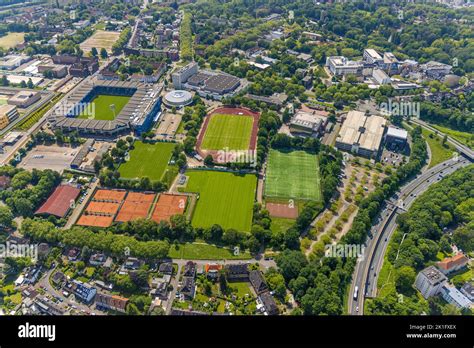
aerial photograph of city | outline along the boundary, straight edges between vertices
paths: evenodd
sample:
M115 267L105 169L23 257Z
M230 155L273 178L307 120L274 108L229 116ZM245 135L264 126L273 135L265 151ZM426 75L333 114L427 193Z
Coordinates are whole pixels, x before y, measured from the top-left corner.
M374 341L436 346L474 343L474 72L474 0L0 0L0 344L13 343L74 341L87 343L106 329L120 342L120 331L136 331L146 327L162 343L169 342L161 336L167 331L174 341L189 344L229 339L232 330L245 325L258 342L265 343L261 331L267 324L266 343L320 339L315 337L278 338L278 330L297 330L308 324L322 333L337 324L343 334L333 340L346 340L374 324Z

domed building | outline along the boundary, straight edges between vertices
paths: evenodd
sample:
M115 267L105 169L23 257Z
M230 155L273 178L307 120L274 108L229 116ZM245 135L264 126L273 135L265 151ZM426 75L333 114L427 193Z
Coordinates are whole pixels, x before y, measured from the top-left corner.
M163 99L163 102L166 106L180 108L188 105L192 103L193 97L191 93L187 91L183 90L175 90L166 94Z

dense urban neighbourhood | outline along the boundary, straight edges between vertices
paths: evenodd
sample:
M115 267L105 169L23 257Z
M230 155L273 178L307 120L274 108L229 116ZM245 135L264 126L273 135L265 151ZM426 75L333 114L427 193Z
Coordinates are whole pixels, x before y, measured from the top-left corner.
M145 315L473 315L473 237L472 212L473 109L472 4L460 1L412 3L403 2L242 0L227 2L213 0L154 2L134 0L26 2L19 0L0 4L0 243L17 251L0 255L0 314Z

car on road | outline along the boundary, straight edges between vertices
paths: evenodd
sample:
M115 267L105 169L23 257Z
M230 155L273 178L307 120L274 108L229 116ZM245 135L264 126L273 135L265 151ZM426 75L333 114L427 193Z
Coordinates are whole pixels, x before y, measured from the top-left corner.
M359 308L360 307L356 306L356 312L359 312Z

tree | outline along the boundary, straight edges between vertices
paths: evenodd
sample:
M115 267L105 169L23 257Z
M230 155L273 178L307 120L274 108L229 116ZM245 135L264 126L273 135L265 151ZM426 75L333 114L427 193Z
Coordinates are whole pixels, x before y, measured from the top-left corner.
M34 87L34 85L31 78L29 78L27 83L27 87L30 89L33 89Z
M108 56L107 50L105 48L101 48L100 52L100 56L102 59L106 59Z
M207 166L213 166L214 164L214 163L212 155L207 155L204 160L204 164Z
M91 54L93 57L97 57L98 56L98 52L96 47L92 47L91 50Z
M302 268L307 265L307 260L305 256L301 251L297 250L286 250L277 256L276 260L277 264L281 271L281 273L287 282L292 279L297 277Z
M8 206L0 206L0 226L5 227L3 228L8 228L12 227L13 223L13 218L14 218L13 214Z
M7 86L9 85L9 81L6 75L3 75L1 79L1 85L3 86Z
M403 266L397 270L396 277L395 281L397 290L398 292L406 294L407 293L412 289L412 285L414 284L416 276L415 270L411 267L407 266Z

